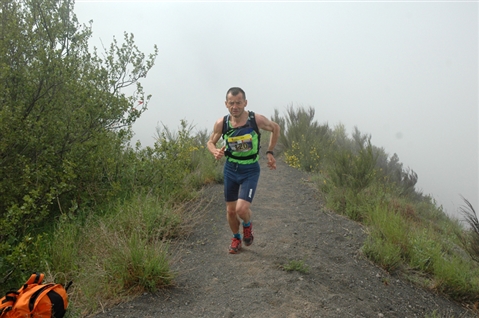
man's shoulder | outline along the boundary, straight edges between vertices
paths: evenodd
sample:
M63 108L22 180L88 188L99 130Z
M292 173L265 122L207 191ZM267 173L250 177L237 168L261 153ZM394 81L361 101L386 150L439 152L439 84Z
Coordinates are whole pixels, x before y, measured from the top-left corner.
M252 111L250 111L250 118L254 118L254 119L256 122L260 121L260 122L264 120L265 117L262 115L256 112Z
M255 119L257 126L261 129L270 130L267 128L271 125L272 121L265 116L261 114L256 113L255 115Z
M214 131L220 131L221 133L224 120L224 117L222 117L218 118L215 122L214 127Z

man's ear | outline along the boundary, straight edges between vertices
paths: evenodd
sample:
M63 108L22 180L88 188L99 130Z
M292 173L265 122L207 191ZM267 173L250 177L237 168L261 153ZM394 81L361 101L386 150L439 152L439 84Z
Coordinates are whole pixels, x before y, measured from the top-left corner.
M247 105L248 101L246 99L245 102L245 108Z

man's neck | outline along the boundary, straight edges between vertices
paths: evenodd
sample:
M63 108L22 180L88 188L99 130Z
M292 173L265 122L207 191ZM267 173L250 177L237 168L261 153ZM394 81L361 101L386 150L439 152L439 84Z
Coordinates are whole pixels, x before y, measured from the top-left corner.
M247 114L250 113L246 110L244 110L242 114L238 117L236 117L230 116L230 121L233 125L234 126L242 125L246 123L247 120L249 115Z

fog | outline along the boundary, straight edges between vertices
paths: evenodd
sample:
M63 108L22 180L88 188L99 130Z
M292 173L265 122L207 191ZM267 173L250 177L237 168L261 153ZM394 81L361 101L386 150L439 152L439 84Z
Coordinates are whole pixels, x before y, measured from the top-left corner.
M134 125L135 137L145 145L153 145L157 125L163 125L175 130L183 118L199 129L212 129L214 121L226 113L224 102L226 89L239 85L247 92L248 108L269 117L277 108L282 115L288 105L314 107L318 123L328 123L331 128L342 122L350 134L355 126L363 133L371 134L373 145L384 148L389 155L396 153L404 166L414 170L419 178L416 188L431 196L451 215L459 217L458 208L463 205L461 195L468 199L478 211L479 148L478 135L478 2L236 2L76 1L75 10L79 21L86 24L93 19L91 46L110 45L114 36L121 41L125 31L134 34L136 43L144 53L152 53L154 44L158 45L159 53L154 67L142 82L146 93L153 95L148 110Z

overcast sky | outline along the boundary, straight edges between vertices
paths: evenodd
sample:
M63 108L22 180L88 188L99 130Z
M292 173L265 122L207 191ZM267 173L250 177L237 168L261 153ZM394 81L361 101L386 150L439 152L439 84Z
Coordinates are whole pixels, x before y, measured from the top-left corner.
M356 125L362 133L371 134L374 146L383 147L389 155L397 153L401 162L419 175L418 189L433 196L451 215L459 216L457 210L463 203L460 194L468 199L478 211L479 147L478 134L478 2L347 1L311 2L224 2L94 1L76 0L75 9L79 21L86 24L93 19L92 46L100 47L100 39L107 47L114 37L122 41L124 31L134 34L136 43L144 53L152 53L154 43L160 48L154 67L143 82L146 93L153 95L148 110L134 126L136 137L145 145L153 145L156 127L163 124L175 130L183 118L200 129L211 131L214 121L226 113L224 103L226 90L232 86L241 86L246 92L249 109L270 117L277 108L283 115L287 105L315 107L317 122L334 126L342 122L350 134Z

